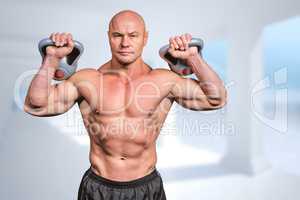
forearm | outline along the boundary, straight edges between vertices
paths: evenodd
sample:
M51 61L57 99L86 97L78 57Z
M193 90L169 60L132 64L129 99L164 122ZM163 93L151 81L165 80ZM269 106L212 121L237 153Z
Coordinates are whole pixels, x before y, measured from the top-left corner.
M51 82L54 76L55 70L57 67L59 63L59 59L58 58L46 56L38 72L33 79L29 88L27 95L27 100L26 104L31 104L26 106L41 107L46 106L48 102L48 97L50 92Z
M226 100L226 90L222 81L214 70L198 55L192 55L194 56L190 56L187 60L187 65L190 66L195 74L199 81L199 85L206 96L207 96L211 103L216 104L223 104Z

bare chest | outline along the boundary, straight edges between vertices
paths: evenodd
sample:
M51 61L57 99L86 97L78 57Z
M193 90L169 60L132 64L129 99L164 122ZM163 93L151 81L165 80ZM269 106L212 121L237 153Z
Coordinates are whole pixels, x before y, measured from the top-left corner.
M81 92L85 99L88 103L92 111L96 113L101 115L118 116L124 116L137 117L146 116L154 112L157 107L166 96L168 91L155 79L151 78L145 78L132 81L126 81L118 77L111 77L107 76L90 85L91 89L87 90L83 88Z

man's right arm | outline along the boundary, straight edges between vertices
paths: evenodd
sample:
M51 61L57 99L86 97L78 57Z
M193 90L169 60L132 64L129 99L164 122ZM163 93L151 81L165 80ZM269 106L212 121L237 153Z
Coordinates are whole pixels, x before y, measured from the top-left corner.
M26 96L24 107L24 111L32 115L37 116L53 116L58 115L64 113L70 109L74 104L79 97L79 92L75 85L76 80L78 75L77 76L77 72L68 79L61 82L57 84L51 85L51 80L53 79L55 71L59 63L59 59L55 57L46 56L39 71L35 76L32 81Z

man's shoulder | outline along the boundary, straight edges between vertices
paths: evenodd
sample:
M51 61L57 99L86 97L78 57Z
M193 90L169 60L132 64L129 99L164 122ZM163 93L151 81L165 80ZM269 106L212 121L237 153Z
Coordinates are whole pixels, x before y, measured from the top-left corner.
M75 73L77 76L89 75L88 74L92 75L101 73L96 69L94 68L84 68L79 70Z
M70 81L75 82L86 80L90 80L95 77L100 75L101 74L97 69L91 68L83 68L85 69L81 69L75 72L69 79Z
M154 69L153 69L151 73L154 75L163 76L165 78L175 78L179 77L179 75L169 69L163 68L156 68Z
M167 74L172 74L172 71L168 69L164 68L154 68L156 69L152 69L151 73L154 74L164 74L169 75Z

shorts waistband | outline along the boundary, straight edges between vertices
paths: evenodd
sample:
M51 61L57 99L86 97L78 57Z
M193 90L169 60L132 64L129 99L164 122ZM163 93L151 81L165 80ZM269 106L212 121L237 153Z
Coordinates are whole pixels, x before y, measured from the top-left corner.
M90 166L90 168L88 170L88 176L100 183L114 188L128 188L137 187L146 184L151 181L155 178L160 176L160 175L156 168L149 174L145 176L134 180L128 181L117 181L108 179L98 175L94 172L93 171Z

